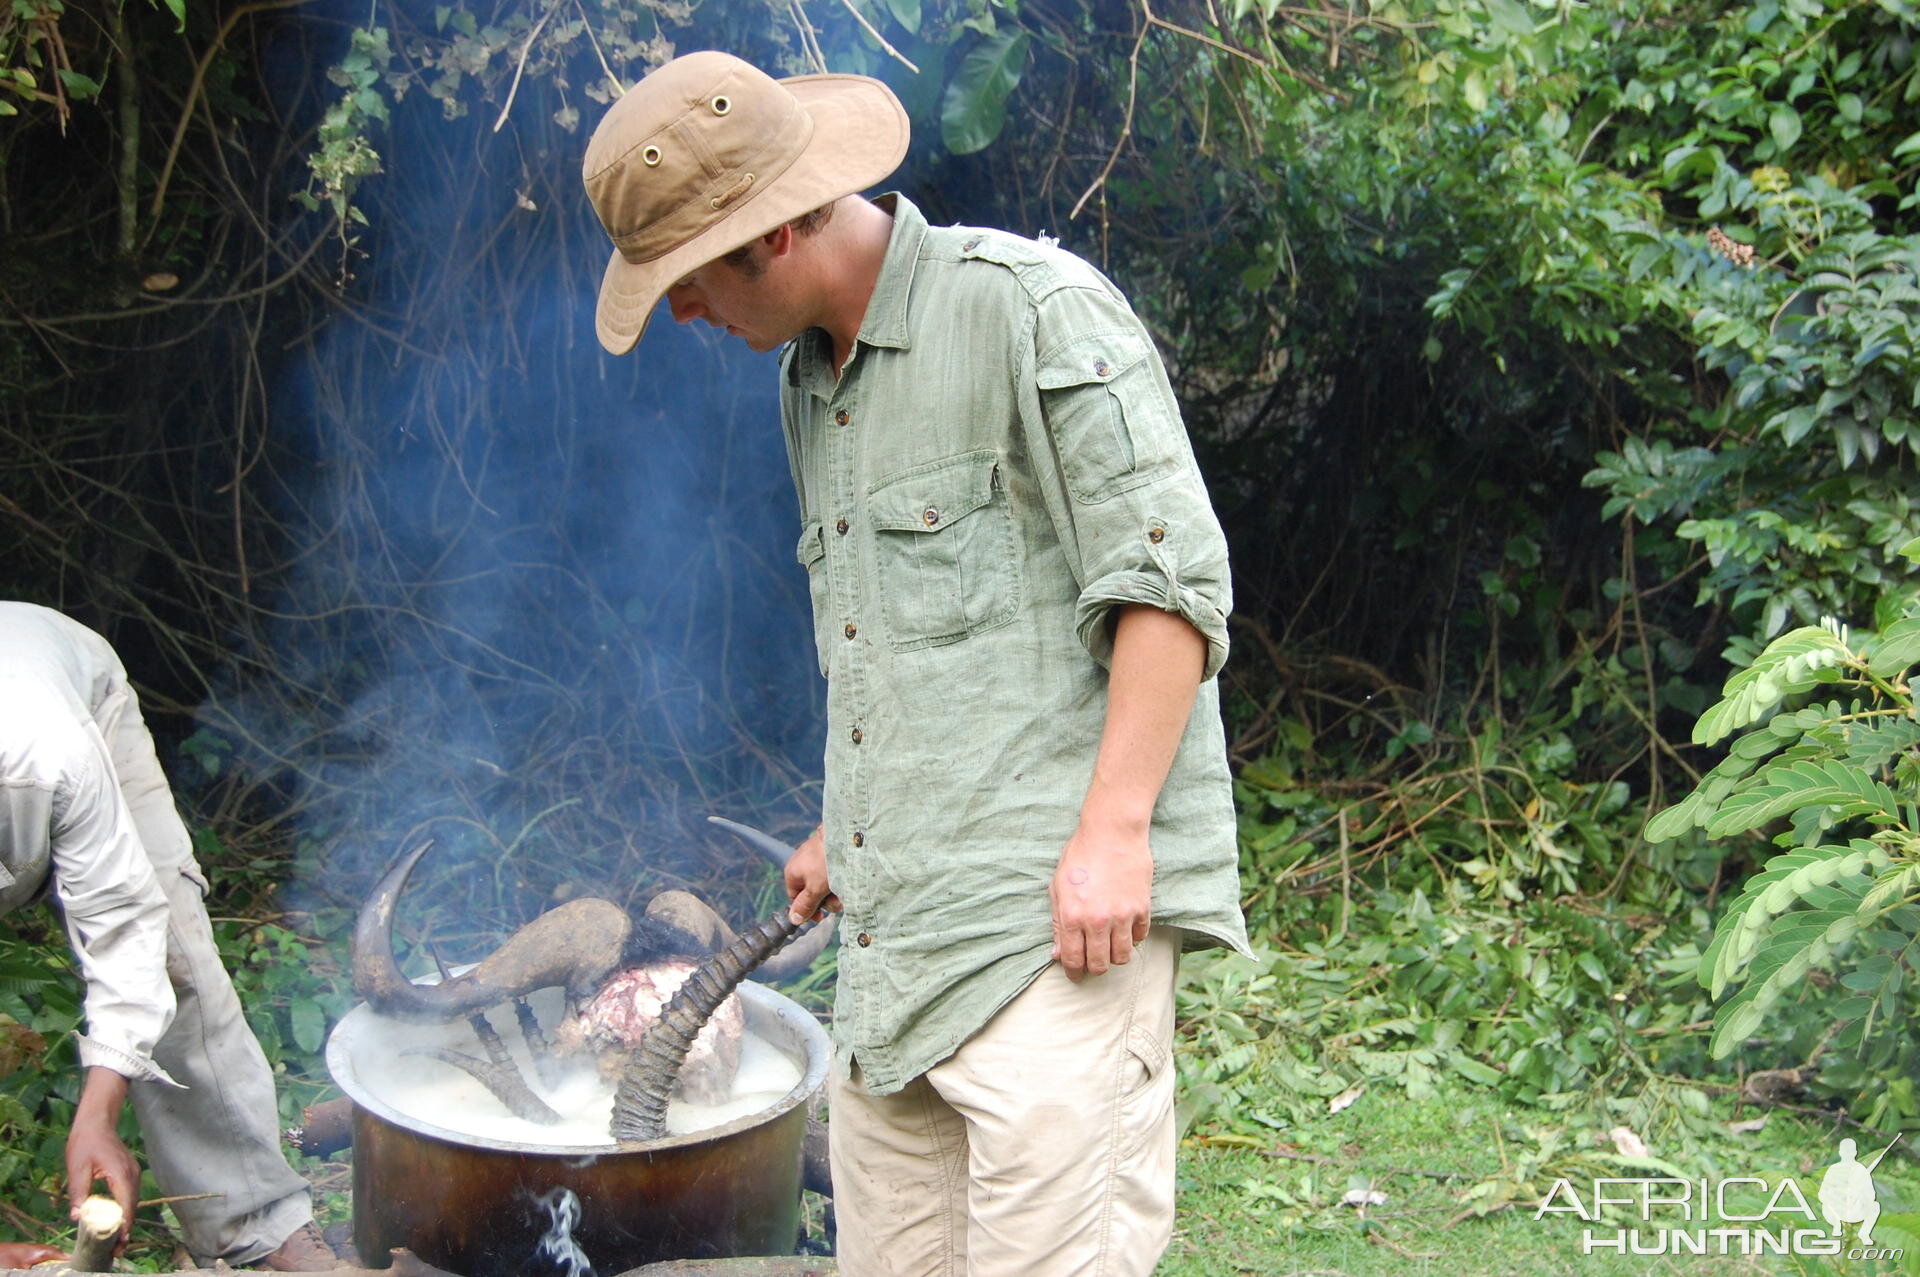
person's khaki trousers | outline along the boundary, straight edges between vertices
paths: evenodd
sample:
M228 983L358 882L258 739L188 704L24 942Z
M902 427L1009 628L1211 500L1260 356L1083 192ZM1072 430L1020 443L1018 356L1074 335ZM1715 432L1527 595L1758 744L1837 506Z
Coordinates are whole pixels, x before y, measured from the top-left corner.
M284 1159L274 1076L220 959L204 900L206 886L138 706L130 691L102 716L118 784L169 905L167 971L176 1001L176 1015L154 1049L154 1060L185 1089L147 1080L130 1085L130 1096L153 1175L163 1194L193 1198L171 1204L187 1245L198 1262L250 1263L271 1252L313 1217L308 1184Z
M1075 984L1054 963L951 1056L891 1096L869 1096L858 1073L831 1082L828 1121L840 1268L849 1277L1052 1277L1150 1274L1171 1238L1175 1174L1174 1070L1170 1058L1179 931L1156 927L1128 964Z

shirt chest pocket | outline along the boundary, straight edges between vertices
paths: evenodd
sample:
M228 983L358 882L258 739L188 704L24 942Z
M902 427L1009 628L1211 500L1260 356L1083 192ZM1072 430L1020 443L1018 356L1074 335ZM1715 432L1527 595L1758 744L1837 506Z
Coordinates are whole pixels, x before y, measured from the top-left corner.
M902 651L956 642L1012 620L1021 590L1013 520L995 451L980 450L926 464L882 479L868 489L867 512L874 534L876 582L892 649Z
M1056 346L1040 359L1035 379L1069 490L1080 504L1096 504L1165 475L1183 462L1184 433L1170 389L1153 364L1146 336L1131 332L1111 332L1073 338Z

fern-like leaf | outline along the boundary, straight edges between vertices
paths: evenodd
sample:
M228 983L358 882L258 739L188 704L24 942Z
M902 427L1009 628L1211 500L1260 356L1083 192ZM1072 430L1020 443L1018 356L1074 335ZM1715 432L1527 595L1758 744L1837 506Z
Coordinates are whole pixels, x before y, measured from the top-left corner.
M1752 1035L1766 1015L1790 990L1798 986L1811 968L1828 964L1834 952L1854 937L1859 925L1853 914L1835 911L1796 913L1776 919L1762 950L1755 956L1745 986L1715 1013L1715 1027L1710 1043L1711 1058L1722 1059Z
M1905 864L1881 874L1861 900L1856 915L1864 923L1872 920L1874 916L1902 902L1909 893L1920 887L1920 867Z
M1757 955L1774 919L1809 894L1847 877L1861 874L1876 849L1869 843L1857 840L1848 846L1824 846L1801 849L1771 858L1759 873L1752 877L1717 925L1715 936L1700 959L1697 976L1716 999Z
M1846 758L1849 763L1869 772L1876 771L1890 762L1898 755L1920 745L1920 724L1908 718L1889 718L1868 724L1849 724L1846 739Z
M1823 705L1808 706L1797 712L1778 715L1766 724L1737 738L1729 747L1728 756L1702 777L1693 791L1675 805L1660 812L1647 824L1643 837L1657 843L1675 838L1696 827L1706 827L1729 795L1768 757L1786 748L1783 758L1816 757L1824 753L1798 743L1805 733L1831 725L1851 711L1836 700Z
M1871 647L1870 671L1878 677L1891 679L1920 661L1920 618L1910 617L1888 625Z
M1807 691L1821 684L1839 679L1840 668L1855 658L1848 648L1836 635L1821 627L1803 627L1786 633L1770 643L1749 667L1734 674L1723 687L1723 699L1707 710L1696 723L1692 738L1696 745L1714 744L1732 732L1756 722L1785 696Z
M1892 791L1862 770L1839 761L1817 762L1805 760L1777 763L1759 774L1750 784L1726 798L1705 827L1712 838L1753 829L1772 820L1813 806L1832 807L1838 816L1863 816L1882 822L1899 820L1899 801Z

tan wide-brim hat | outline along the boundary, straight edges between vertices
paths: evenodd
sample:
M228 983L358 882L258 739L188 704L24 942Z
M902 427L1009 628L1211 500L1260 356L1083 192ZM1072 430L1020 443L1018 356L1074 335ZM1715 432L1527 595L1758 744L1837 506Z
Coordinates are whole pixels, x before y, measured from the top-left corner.
M583 179L591 201L615 247L599 292L595 329L604 348L617 355L633 349L664 291L697 268L816 208L879 183L897 168L907 149L911 130L905 111L889 88L868 76L829 74L774 79L733 55L709 51L684 55L654 70L613 104L595 131L583 162Z

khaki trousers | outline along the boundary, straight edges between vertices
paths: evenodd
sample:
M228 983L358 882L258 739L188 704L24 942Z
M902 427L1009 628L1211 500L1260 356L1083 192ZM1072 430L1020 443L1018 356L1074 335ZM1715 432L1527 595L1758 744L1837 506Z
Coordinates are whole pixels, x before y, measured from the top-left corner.
M1156 926L1129 963L1075 984L1053 963L957 1052L891 1096L870 1096L858 1073L831 1081L828 1122L840 1269L850 1277L1111 1277L1151 1273L1171 1238L1175 1172L1174 1072L1170 1058L1179 931Z
M153 1051L155 1061L185 1089L148 1081L132 1083L129 1092L154 1178L164 1195L216 1195L171 1204L188 1248L199 1262L249 1263L271 1252L312 1217L308 1183L285 1161L274 1076L221 962L204 901L206 886L141 714L130 692L102 716L118 783L169 905L167 971L176 1001L175 1017Z

